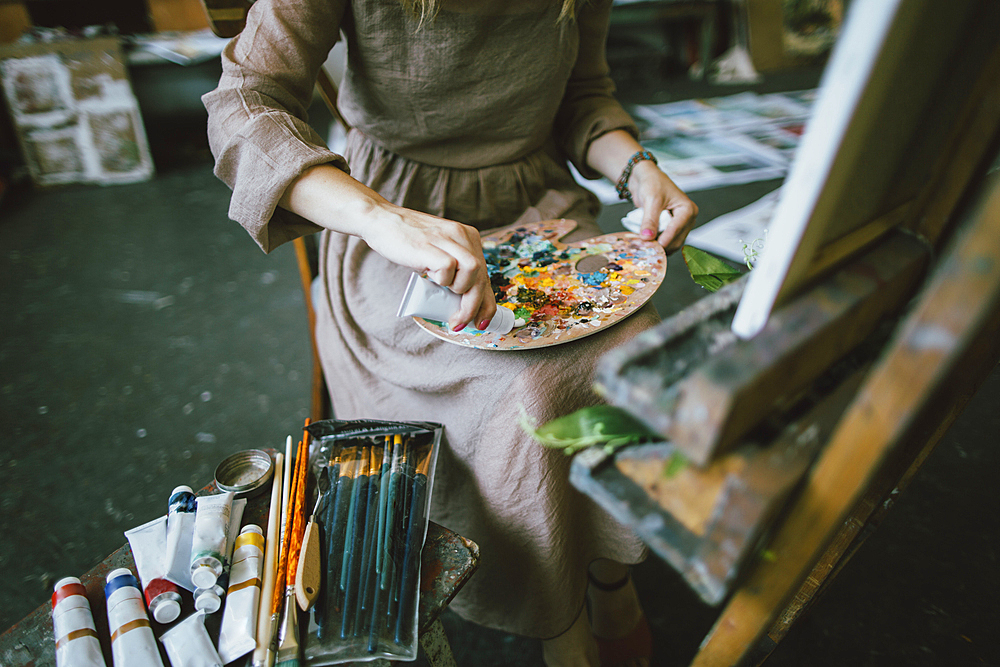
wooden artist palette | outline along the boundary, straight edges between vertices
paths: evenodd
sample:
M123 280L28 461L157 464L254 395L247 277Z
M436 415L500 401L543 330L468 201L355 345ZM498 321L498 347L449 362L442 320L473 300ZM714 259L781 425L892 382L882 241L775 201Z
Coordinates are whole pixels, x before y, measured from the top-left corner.
M446 324L414 317L417 324L432 334L448 342L480 349L501 350L533 349L566 343L598 332L622 320L637 310L652 296L663 280L667 263L665 251L656 241L645 241L631 232L618 232L570 243L558 241L578 225L570 220L552 220L503 228L483 237L482 243L498 306L510 308L518 319L514 329L506 334L487 333L468 327L459 332L451 332Z

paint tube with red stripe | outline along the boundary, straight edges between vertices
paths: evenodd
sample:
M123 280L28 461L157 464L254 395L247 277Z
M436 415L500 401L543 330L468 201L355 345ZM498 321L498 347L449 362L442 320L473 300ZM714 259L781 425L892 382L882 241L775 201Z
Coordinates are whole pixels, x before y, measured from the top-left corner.
M54 635L56 647L55 653L57 667L106 667L86 591L78 578L66 577L55 584L52 600L52 612Z
M264 539L262 530L259 526L250 524L244 527L236 540L219 638L218 654L225 665L253 650L256 644L256 628L262 581Z
M179 617L181 610L181 597L178 586L166 578L167 515L124 532L130 546L149 611L155 621L162 624L172 623Z
M115 667L164 667L143 601L143 596L137 580L127 568L119 568L108 574L105 589L109 627L111 638L113 662Z

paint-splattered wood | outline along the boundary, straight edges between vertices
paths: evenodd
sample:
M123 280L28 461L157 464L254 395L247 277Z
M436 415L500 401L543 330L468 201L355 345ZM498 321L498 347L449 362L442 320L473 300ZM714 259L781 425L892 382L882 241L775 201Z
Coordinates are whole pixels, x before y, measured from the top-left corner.
M647 337L625 346L598 369L597 389L613 403L627 408L672 442L695 464L703 467L732 447L755 426L796 400L799 394L831 366L861 343L881 322L897 313L911 296L924 272L929 253L926 246L910 235L895 231L858 259L845 266L804 295L776 312L762 332L752 340L739 340L728 331L719 331L692 351L690 336L673 334L664 340L662 349L651 351ZM719 328L729 311L721 308L712 318ZM671 333L678 328L670 319L663 326ZM715 301L727 303L721 296Z
M742 565L752 556L757 542L776 518L860 384L861 372L857 367L848 373L846 367L837 386L829 392L808 398L809 408L801 407L792 423L766 445L749 442L702 469L691 465L673 444L664 442L628 448L611 457L595 447L576 455L571 467L571 481L622 522L632 527L653 551L673 566L707 604L718 604L727 596Z
M839 532L842 524L886 466L894 463L893 453L903 451L912 463L937 442L1000 357L1000 205L1000 179L994 176L974 214L965 222L893 340L858 392L811 472L799 498L767 546L775 559L758 562L726 606L692 664L696 667L736 664L758 643L789 603Z
M413 320L422 328L445 341L478 349L504 351L533 349L561 344L594 334L619 322L635 312L650 299L664 278L667 262L665 251L657 242L643 240L635 233L619 232L566 243L559 241L577 227L576 221L562 219L505 227L483 237L482 244L498 307L509 307L518 319L513 331L505 334L495 334L476 330L472 325L459 332L451 332L445 324L419 318Z
M479 560L478 545L435 523L429 522L425 546L422 552L421 579L419 602L419 625L422 632L430 627L477 568ZM0 664L4 667L50 667L55 665L55 651L50 603L46 602L0 636ZM125 567L135 572L135 564L127 543L79 578L85 587L107 665L112 663L104 590L105 576L115 569ZM256 523L266 530L269 494L263 493L249 499L244 514L243 524ZM206 626L213 637L217 637L222 613L206 616ZM191 594L182 591L182 619L194 611ZM199 495L219 492L213 483L199 491ZM242 666L249 663L249 656L230 664ZM153 628L157 635L166 628L154 623ZM170 664L161 646L161 652L165 665Z

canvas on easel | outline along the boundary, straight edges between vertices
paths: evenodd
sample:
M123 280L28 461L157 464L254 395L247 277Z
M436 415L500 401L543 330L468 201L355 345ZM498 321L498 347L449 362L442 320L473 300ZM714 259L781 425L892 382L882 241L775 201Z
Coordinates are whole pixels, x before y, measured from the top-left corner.
M773 310L798 294L817 277L867 246L891 228L920 216L914 208L948 145L954 127L960 123L981 60L991 53L983 25L995 25L996 3L934 0L857 0L852 5L821 82L819 95L768 230L767 246L750 276L731 328L741 338L750 338L761 332Z

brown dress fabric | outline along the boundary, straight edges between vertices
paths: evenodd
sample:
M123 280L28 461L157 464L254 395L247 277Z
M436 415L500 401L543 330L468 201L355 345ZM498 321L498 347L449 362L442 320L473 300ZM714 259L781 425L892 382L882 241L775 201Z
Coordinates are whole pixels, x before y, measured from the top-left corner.
M575 239L594 235L598 201L574 181L565 164L568 158L586 175L597 176L583 163L590 141L615 128L635 132L631 119L613 99L604 50L611 0L581 2L575 20L558 21L559 3L536 0L446 2L437 16L419 26L395 0L305 0L296 3L256 0L244 32L225 49L220 87L205 97L217 175L234 189L230 213L266 251L318 227L275 206L285 188L304 168L321 163L336 164L395 203L488 229L513 223L567 217L581 223ZM433 488L431 519L479 543L482 565L450 607L474 622L513 633L547 639L568 629L583 604L587 564L598 556L634 564L646 555L641 541L568 483L569 458L536 444L518 425L522 411L539 424L599 401L591 389L595 359L656 321L649 307L610 329L575 342L537 350L500 352L475 350L441 341L395 313L410 271L385 260L358 238L324 231L320 244L322 289L317 304L317 340L337 417L438 421L445 425L446 445L441 452ZM339 104L353 128L343 157L330 152L303 119L315 75L341 30L348 44L348 66Z

